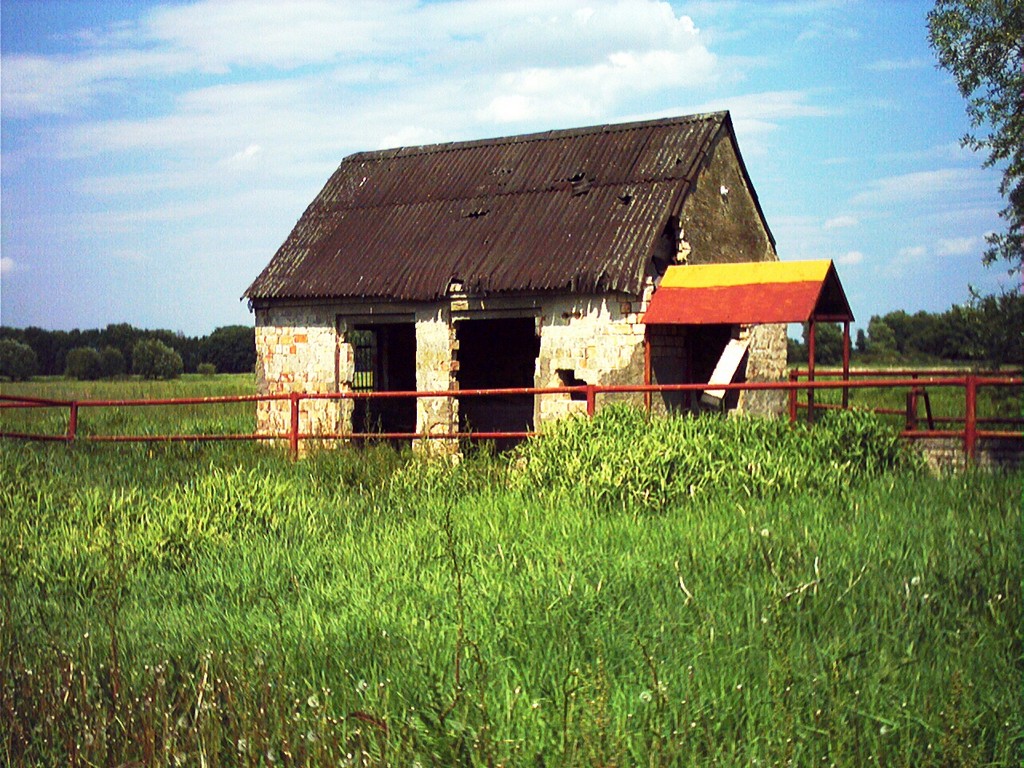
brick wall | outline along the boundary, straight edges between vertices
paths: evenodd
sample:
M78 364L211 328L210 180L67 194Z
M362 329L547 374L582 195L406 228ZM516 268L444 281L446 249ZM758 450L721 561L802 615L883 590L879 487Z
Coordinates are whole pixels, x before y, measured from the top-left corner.
M538 322L542 334L534 379L535 387L553 387L568 384L639 384L644 382L644 325L640 322L653 290L650 284L639 302L608 296L554 298L543 303ZM263 394L328 393L351 390L356 356L348 339L349 327L334 308L275 307L257 310L256 331L258 391ZM416 386L419 391L449 391L457 387L457 338L447 304L422 305L414 312L416 328ZM784 326L761 326L749 330L750 356L746 375L749 380L784 379L786 346ZM314 433L336 433L351 430L351 401L302 401L301 408L302 431ZM420 398L417 404L417 432L440 434L458 424L458 403L446 398ZM566 394L538 396L535 405L535 424L586 411L586 400ZM290 404L286 400L258 403L258 430L262 433L285 433L290 427ZM783 393L745 393L740 408L758 413L779 414L785 407ZM652 328L652 341L664 359L666 344L682 357L686 336L685 328ZM599 406L619 399L642 404L643 395L600 395ZM669 372L664 380L681 380L681 376ZM656 409L663 398L653 398Z
M541 317L541 340L535 382L537 387L555 387L567 384L619 384L643 382L643 350L644 328L639 319L647 303L623 301L610 297L584 297L577 300L558 298L544 304ZM538 396L535 408L535 420L538 424L574 413L586 413L586 402L565 394ZM608 403L612 396L601 396L600 403Z
M256 318L257 389L260 394L327 393L338 391L338 336L333 315L313 308L280 308L258 310ZM300 405L301 423L305 432L336 432L339 428L338 403L327 401L302 401ZM259 402L257 409L257 430L263 434L288 432L290 425L290 403L286 401Z
M936 473L963 471L967 466L967 460L963 438L959 436L947 438L932 438L913 440L911 445L925 457L930 470ZM1024 462L1024 447L1019 439L991 438L980 438L977 443L975 460L976 466L987 469L1010 470L1020 469Z

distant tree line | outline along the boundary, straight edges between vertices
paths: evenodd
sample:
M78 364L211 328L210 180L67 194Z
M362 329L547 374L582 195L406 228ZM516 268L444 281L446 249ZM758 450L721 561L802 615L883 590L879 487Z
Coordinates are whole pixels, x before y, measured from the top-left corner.
M144 330L122 323L91 330L53 331L32 327L20 329L0 326L0 377L15 380L25 379L35 375L60 376L86 380L117 377L132 374L152 379L175 378L183 373L251 373L255 364L254 332L252 326L223 326L204 337L191 337L165 330Z
M851 354L860 363L893 363L966 362L989 367L1024 365L1024 296L1019 292L1007 292L1002 294L978 297L965 306L955 305L949 310L939 313L919 312L911 314L901 310L870 318L866 330L859 329L851 341ZM821 323L817 325L815 342L816 362L823 365L839 365L842 360L842 333L840 325ZM807 363L807 330L805 326L802 343L790 338L789 363Z

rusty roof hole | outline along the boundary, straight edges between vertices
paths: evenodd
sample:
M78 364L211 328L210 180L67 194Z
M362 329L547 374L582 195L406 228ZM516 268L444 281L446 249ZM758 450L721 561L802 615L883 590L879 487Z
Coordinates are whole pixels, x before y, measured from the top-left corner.
M589 176L583 171L578 171L568 178L571 186L572 194L575 196L586 194L591 188L596 180L593 177Z
M486 215L490 212L490 209L484 208L477 208L475 209L467 209L462 212L462 218L469 218L474 219L482 217Z
M629 192L627 192L618 196L618 200L625 205L629 205L633 199L633 195Z
M560 386L567 387L579 387L586 386L587 382L577 377L574 370L568 369L555 369L560 382ZM587 397L585 392L571 392L570 399L574 401L586 401Z

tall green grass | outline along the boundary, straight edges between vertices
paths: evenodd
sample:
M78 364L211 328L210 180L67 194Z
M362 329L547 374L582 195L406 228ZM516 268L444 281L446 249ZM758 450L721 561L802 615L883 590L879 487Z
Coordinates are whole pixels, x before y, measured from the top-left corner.
M207 404L166 406L84 407L79 410L77 432L80 436L107 435L251 434L255 429L255 406L251 403L212 403ZM165 381L146 381L136 378L87 382L55 378L38 379L27 382L5 382L2 386L2 394L62 401L77 400L144 400L205 398L255 394L255 384L252 374L224 374L213 376L187 374L177 379ZM0 408L0 430L12 432L27 432L51 435L63 435L67 433L69 413L67 407L47 408Z
M962 429L966 411L965 389L961 386L929 386L926 379L921 379L916 409L917 429L928 429L927 413L930 406L935 429ZM902 429L906 423L907 397L911 388L864 387L850 389L848 395L849 406L861 409L890 409L898 412L882 417L883 422ZM994 386L990 385L977 388L976 417L981 420L992 419L1011 420L1024 418L1024 394L1020 386ZM842 401L842 389L821 389L814 393L815 404L838 406ZM801 403L806 403L806 391L798 392ZM991 429L1010 428L1005 424L983 427ZM956 375L966 375L972 371L966 368ZM906 379L907 374L892 377Z
M1017 765L1023 754L1020 475L969 473L938 478L920 472L887 432L860 415L835 419L809 432L746 420L652 420L627 409L608 409L592 422L572 422L504 457L472 456L458 464L427 462L385 447L323 452L295 464L268 446L45 446L0 444L0 568L3 602L0 662L0 752L9 764L380 765Z

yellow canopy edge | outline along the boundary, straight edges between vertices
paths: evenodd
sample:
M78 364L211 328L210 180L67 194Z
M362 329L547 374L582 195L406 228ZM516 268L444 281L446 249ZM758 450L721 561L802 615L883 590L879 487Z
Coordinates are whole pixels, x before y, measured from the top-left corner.
M812 260L787 262L753 262L699 265L676 265L668 267L660 283L660 288L705 288L778 283L823 282L832 264L832 260Z

